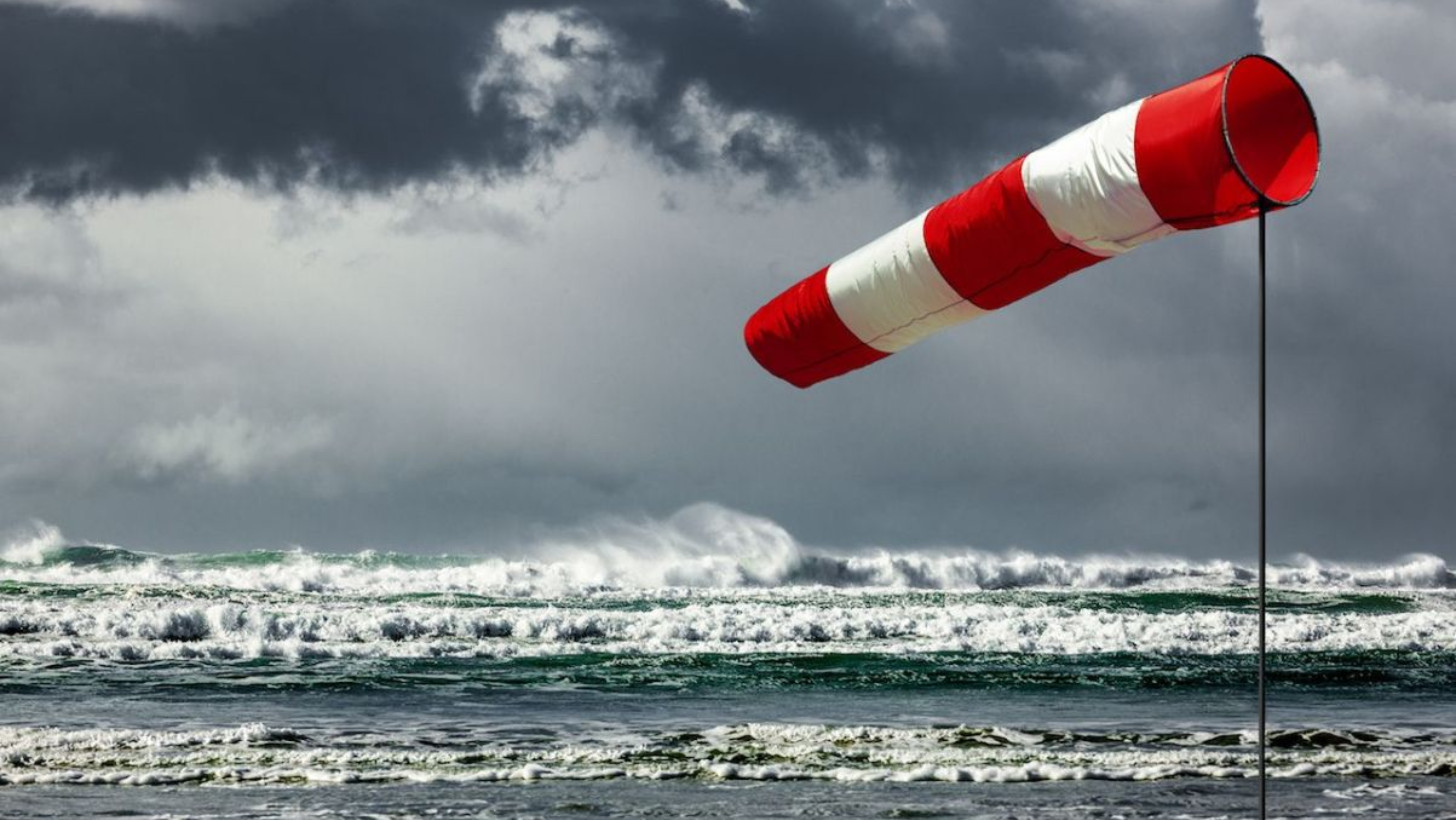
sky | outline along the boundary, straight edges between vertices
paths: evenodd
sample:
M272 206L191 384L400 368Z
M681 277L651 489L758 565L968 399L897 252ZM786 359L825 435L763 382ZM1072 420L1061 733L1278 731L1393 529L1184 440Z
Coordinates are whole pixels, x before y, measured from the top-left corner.
M761 371L742 345L743 321L783 288L1008 162L1118 105L1191 79L1247 52L1270 53L1303 82L1320 120L1324 167L1310 200L1270 217L1270 554L1384 562L1414 551L1456 556L1456 286L1451 282L1456 204L1456 5L1385 0L986 2L871 0L420 3L401 0L0 0L0 530L49 522L73 539L177 552L281 547L511 552L557 529L664 519L702 502L773 520L806 544L839 547L1025 549L1066 555L1127 552L1248 559L1256 548L1256 232L1251 222L1162 239L859 372L800 392Z

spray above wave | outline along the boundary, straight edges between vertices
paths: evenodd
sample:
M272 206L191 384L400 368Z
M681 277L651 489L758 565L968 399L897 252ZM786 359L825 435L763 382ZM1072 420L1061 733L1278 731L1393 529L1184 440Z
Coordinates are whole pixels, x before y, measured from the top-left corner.
M31 520L28 524L9 533L4 544L0 548L0 565L37 565L56 560L60 553L68 546L59 528L38 520Z
M27 583L174 586L376 595L449 592L530 597L610 593L619 590L666 589L751 589L805 587L948 590L1075 589L1079 590L1196 589L1242 586L1253 582L1255 570L1226 560L1196 561L1172 558L1106 557L1063 558L1018 551L995 553L973 550L887 550L841 554L805 547L775 522L711 504L696 504L662 520L614 521L559 532L521 547L518 558L458 555L429 557L368 551L350 555L313 554L302 550L171 556L140 553L117 547L67 544L56 529L40 524L0 549L0 579ZM1375 589L1456 589L1456 574L1438 557L1420 554L1386 565L1347 565L1307 559L1271 569L1271 582L1280 587L1322 590Z

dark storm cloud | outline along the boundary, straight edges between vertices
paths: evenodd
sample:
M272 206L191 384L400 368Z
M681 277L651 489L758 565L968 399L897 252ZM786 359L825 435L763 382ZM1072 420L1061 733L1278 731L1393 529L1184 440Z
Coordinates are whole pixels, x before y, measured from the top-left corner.
M885 149L896 173L917 184L1023 152L1113 106L1219 65L1234 54L1258 49L1258 35L1250 3L1227 4L1213 12L1190 9L1159 18L1138 7L1091 7L1087 4L992 2L869 3L850 0L808 0L804 2L753 4L751 14L734 13L720 4L602 4L591 8L630 44L662 62L655 94L625 112L655 148L689 167L713 160L669 132L675 102L692 83L704 83L727 107L779 114L829 144L837 172L858 173L868 167L870 151ZM789 173L802 158L791 154L767 155L749 132L730 139L728 158L749 170ZM1169 26L1200 29L1200 37L1169 43Z
M754 4L746 14L720 2L444 3L299 1L261 6L253 15L210 26L168 24L164 19L108 16L29 5L0 5L0 184L42 200L59 200L90 192L157 190L212 173L285 185L305 178L343 188L385 188L462 169L488 177L519 172L601 121L627 127L673 167L688 170L725 167L760 175L772 191L796 187L814 173L862 175L881 154L910 186L1006 158L1114 104L1209 68L1258 43L1248 6L1173 12L1170 24L1199 28L1197 38L1169 38L1170 17L1147 16L1140 7L1088 8L1085 4L963 3L877 3L822 0ZM567 31L541 50L606 77L614 69L636 72L646 80L629 90L557 94L545 110L528 114L511 104L520 76L499 71L470 94L471 79L489 57L494 26L506 13L531 7L560 10L609 34L607 47L586 48ZM738 123L725 135L684 115L684 98L697 87L725 110L771 117L793 133L770 135L761 119Z
M339 186L383 186L442 173L458 162L483 170L520 166L536 152L567 136L522 122L488 93L477 115L466 105L465 78L477 66L482 34L490 21L457 5L432 4L430 13L414 13L409 4L306 2L235 24L195 32L153 20L106 17L27 6L0 6L0 179L47 200L93 191L146 191L183 184L214 169L240 179L290 181L312 172Z

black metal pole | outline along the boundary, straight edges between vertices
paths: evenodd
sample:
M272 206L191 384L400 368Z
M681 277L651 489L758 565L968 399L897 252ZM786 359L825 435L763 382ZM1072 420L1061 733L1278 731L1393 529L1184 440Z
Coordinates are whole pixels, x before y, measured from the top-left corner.
M1258 752L1259 816L1261 820L1267 817L1266 706L1266 592L1267 588L1266 491L1266 424L1267 418L1266 335L1266 204L1261 198L1259 205L1258 225L1259 261L1259 352L1258 383L1259 403L1258 434L1259 509L1258 520Z

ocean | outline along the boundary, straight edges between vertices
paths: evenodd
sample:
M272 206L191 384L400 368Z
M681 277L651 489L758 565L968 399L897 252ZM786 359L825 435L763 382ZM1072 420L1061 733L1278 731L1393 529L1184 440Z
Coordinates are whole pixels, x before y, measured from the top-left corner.
M1229 562L1130 557L1080 558L951 550L839 554L810 550L753 527L718 533L707 547L650 530L535 546L525 558L291 551L164 555L112 546L74 545L43 533L0 551L0 815L8 817L896 817L1235 818L1255 812L1255 621L1252 568ZM1309 559L1273 568L1270 620L1271 817L1456 818L1456 574L1438 557L1412 556L1382 565L1348 566Z

